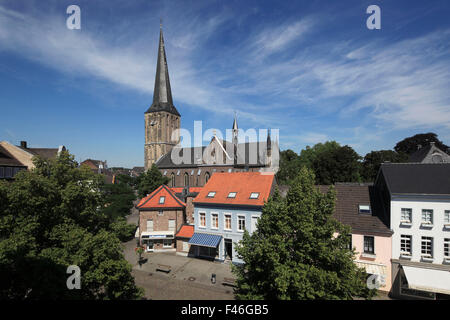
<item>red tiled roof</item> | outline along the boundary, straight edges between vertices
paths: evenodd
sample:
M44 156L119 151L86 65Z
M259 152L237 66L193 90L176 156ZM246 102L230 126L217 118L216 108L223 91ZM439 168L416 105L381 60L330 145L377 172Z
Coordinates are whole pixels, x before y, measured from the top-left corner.
M147 208L155 209L162 208L183 208L187 205L178 198L177 198L172 190L165 185L162 185L154 191L149 195L141 199L136 207L136 208L140 209ZM159 201L161 196L165 196L165 200L163 204L160 204Z
M226 204L262 206L269 196L274 179L274 173L246 172L222 173L215 172L211 177L194 200L193 203L207 203ZM250 199L251 193L255 193L259 193L259 197L256 199ZM236 198L228 198L229 192L236 192ZM216 192L215 197L207 197L209 192Z
M189 187L189 192L194 193L198 193L204 188L202 187ZM170 187L171 190L176 193L182 193L184 187Z
M180 230L176 235L176 237L189 238L191 238L194 232L194 226L192 225L183 225Z

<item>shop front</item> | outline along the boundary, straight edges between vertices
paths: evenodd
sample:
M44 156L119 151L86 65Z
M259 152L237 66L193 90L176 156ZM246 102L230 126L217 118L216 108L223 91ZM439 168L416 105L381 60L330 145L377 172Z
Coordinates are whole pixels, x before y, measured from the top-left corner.
M146 252L161 251L172 251L176 250L175 243L175 237L173 231L155 231L151 232L142 232L141 237L141 244L145 247Z
M219 252L218 248L221 241L222 237L221 235L217 235L202 233L194 233L190 240L188 242L193 248L193 252L195 257L203 258L213 260L219 260Z

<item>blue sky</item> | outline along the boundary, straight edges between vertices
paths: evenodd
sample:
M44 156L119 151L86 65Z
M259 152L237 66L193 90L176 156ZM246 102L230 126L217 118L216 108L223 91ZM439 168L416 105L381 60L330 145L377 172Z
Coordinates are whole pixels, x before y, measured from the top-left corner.
M79 161L88 158L108 160L109 166L142 166L144 153L144 113L152 101L160 16L163 20L166 49L174 102L182 117L182 127L192 131L194 120L203 120L203 128L230 129L236 110L240 128L279 128L281 149L289 148L298 152L307 145L330 140L349 145L362 155L372 150L390 149L403 138L421 132L435 132L446 144L450 144L450 6L449 1L266 1L256 0L234 1L150 1L146 0L66 1L0 0L0 138L17 144L25 139L31 147L52 147L65 144ZM68 30L66 9L71 3L81 7L81 30ZM381 30L368 30L366 9L371 3L381 7Z

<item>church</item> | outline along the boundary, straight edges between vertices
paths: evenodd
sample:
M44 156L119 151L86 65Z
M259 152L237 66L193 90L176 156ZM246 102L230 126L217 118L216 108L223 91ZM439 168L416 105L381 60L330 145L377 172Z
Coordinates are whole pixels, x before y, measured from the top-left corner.
M278 172L279 145L277 140L272 141L269 130L266 141L248 141L242 143L238 142L239 132L236 115L232 127L233 137L231 142L219 138L214 134L208 146L198 146L183 148L179 146L180 137L178 131L181 127L181 115L173 103L168 67L164 44L163 30L161 25L158 51L156 72L152 104L145 113L145 146L144 151L145 171L155 164L164 176L169 177L169 187L200 187L206 184L211 175L217 172ZM172 160L177 157L184 159L180 162Z

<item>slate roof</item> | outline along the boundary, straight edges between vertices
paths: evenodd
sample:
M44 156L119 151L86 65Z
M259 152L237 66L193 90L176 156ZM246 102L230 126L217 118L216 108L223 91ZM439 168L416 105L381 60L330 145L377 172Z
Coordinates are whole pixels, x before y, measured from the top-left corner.
M335 185L336 195L335 211L333 215L340 222L351 227L352 229L352 233L363 234L374 234L390 236L392 233L388 227L383 218L383 213L380 199L372 184L344 183L338 183ZM370 205L372 214L359 214L359 205ZM321 192L324 193L328 192L329 186L317 186Z
M172 148L173 152L176 152L177 157L182 158L185 152L190 152L190 163L175 164L172 160L171 152L169 152L158 159L156 163L157 167L162 169L167 168L194 168L207 165L208 166L215 166L234 165L234 160L228 163L208 164L203 163L202 159L204 150L208 147L203 146L201 147L179 148ZM266 156L265 152L268 142L262 141L260 142L253 142L239 143L237 150L238 157L236 166L238 167L242 166L257 167L264 167L266 163ZM233 144L227 141L221 141L226 151L227 151L231 157L233 153Z
M16 146L19 148L32 154L36 156L39 156L45 159L53 159L57 157L59 148L25 148L20 146Z
M180 116L179 112L177 110L173 104L170 82L164 43L163 33L161 27L160 34L157 63L154 91L153 94L153 102L149 109L145 112L148 113L164 111Z
M146 197L142 198L136 206L137 209L153 209L174 208L183 208L187 205L182 201L180 200L170 188L165 185L162 185L159 187ZM163 204L160 204L159 201L161 196L165 196L165 200Z
M433 163L432 159L430 158L431 154L435 153L439 154L444 158L444 162L449 162L450 156L445 152L437 147L434 143L430 143L430 144L426 146L419 149L410 156L408 161L414 163L425 163L423 162Z
M264 200L266 202L271 192L274 180L274 174L270 172L265 173L255 172L245 172L219 173L215 172L193 201L194 204L214 204L237 205L264 206ZM250 194L259 192L259 197L256 199L250 199ZM228 198L229 192L236 192L235 198ZM208 197L209 192L215 192L215 197Z
M429 195L450 195L450 163L431 164L427 163L383 163L380 170L385 180L391 194L406 194Z

